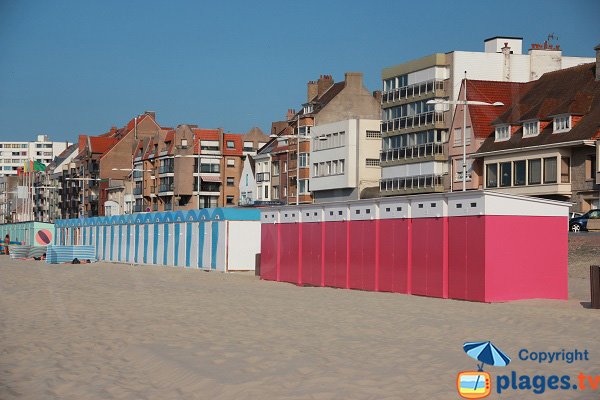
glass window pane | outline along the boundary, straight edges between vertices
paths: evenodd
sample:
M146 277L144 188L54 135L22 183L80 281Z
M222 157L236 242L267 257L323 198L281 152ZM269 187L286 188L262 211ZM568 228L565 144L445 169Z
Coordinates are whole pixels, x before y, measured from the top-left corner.
M541 159L531 159L533 160L529 160L529 184L541 184Z
M557 159L556 157L552 157L550 158L544 158L544 183L556 183L557 181Z
M526 164L525 160L520 160L522 161L515 161L514 164L514 185L516 186L525 185L526 183Z
M504 163L500 163L500 186L503 187L507 187L511 186L511 180L512 176L511 171L511 166L512 168L511 162L502 162Z
M495 187L497 187L498 183L497 178L497 164L488 164L486 167L486 187L490 188Z

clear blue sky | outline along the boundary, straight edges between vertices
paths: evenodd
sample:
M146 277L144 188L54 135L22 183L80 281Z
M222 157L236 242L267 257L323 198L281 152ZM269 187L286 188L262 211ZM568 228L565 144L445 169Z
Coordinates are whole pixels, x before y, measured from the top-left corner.
M165 127L189 122L206 128L223 127L226 131L243 133L255 125L268 132L271 121L283 119L288 108L298 108L306 97L306 82L326 73L341 81L345 71L362 71L369 90L379 89L382 68L434 53L455 50L482 51L484 38L500 35L523 36L526 49L532 43L542 42L551 31L557 34L565 55L594 57L593 47L600 42L600 2L596 0L546 1L301 1L129 1L113 0L91 1L68 0L38 1L0 0L0 140L33 139L36 134L47 133L55 140L75 140L79 133L94 135L104 133L113 125L122 126L133 116L146 110L156 111L159 123Z

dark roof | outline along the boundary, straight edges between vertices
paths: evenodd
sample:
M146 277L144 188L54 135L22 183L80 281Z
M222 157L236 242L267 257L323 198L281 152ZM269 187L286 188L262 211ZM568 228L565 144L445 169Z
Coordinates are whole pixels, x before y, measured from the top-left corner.
M532 120L548 121L546 125L537 136L522 138L522 126L506 141L495 142L494 134L488 137L478 151L478 153L574 141L594 139L600 137L600 82L595 79L595 63L590 63L544 74L540 79L527 85L527 89L509 109L492 123L497 124L521 125L523 121ZM581 116L579 120L573 123L570 131L553 134L552 116L564 114L575 116Z
M495 37L491 37L484 40L484 43L491 40L496 39L514 39L523 40L523 37L505 36L493 36Z
M66 159L76 150L78 149L78 143L74 143L69 146L64 150L49 163L47 167L48 170L52 170L55 168Z

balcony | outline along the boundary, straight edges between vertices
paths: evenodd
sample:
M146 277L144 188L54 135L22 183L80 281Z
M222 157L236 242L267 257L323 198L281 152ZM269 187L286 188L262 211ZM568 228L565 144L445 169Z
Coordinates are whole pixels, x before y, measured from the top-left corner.
M439 193L444 192L444 175L421 175L419 176L402 177L398 178L382 179L380 182L380 189L383 196L402 195L424 193L430 193L434 192Z
M446 86L445 81L440 79L435 79L427 81L398 88L382 93L382 98L381 103L383 105L403 100L409 100L414 101L422 97L428 96L443 97Z
M133 178L135 181L139 181L142 180L143 176L143 172L141 171L133 171Z
M165 203L164 206L164 211L172 211L173 207L172 203Z
M159 168L159 174L165 174L174 173L174 165L172 164L169 164L165 165L161 165Z
M141 195L143 191L143 188L141 186L137 186L133 188L133 194L136 195Z
M386 150L380 152L381 167L385 166L398 165L410 163L417 161L421 162L428 161L445 161L447 158L444 152L444 147L442 143L428 143L420 145Z
M381 124L381 131L382 133L400 130L401 129L422 128L433 128L437 124L439 124L438 128L445 128L445 117L444 112L431 111L413 116L402 117L387 121L383 121Z
M140 212L145 212L145 208L144 205L139 204L135 204L133 207L133 212L139 213Z
M270 173L268 172L261 172L256 174L256 182L258 183L262 182L266 182L270 181Z
M159 193L168 192L173 192L174 188L174 184L172 183L166 183L164 184L160 184L159 189Z

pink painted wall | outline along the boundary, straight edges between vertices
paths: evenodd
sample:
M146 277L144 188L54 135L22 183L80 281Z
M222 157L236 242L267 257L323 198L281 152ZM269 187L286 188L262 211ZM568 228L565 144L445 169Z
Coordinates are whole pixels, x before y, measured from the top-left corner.
M485 301L485 216L458 216L449 218L448 225L448 294L450 298L474 301Z
M411 262L411 253L412 247L410 241L411 235L410 231L411 219L384 219L379 221L379 226L380 230L378 252L379 250L379 263L378 288L380 291L404 293L410 293L409 288L409 266Z
M485 301L492 302L535 298L568 299L568 234L566 217L504 216L485 216L485 235L486 239L485 262Z
M325 242L324 265L324 286L343 288L348 288L347 275L347 263L348 239L347 235L348 231L346 222L338 221L332 221L328 222L324 222L325 228L325 234L324 238Z
M262 279L271 280L277 280L278 276L277 272L278 264L277 258L278 254L278 230L280 226L279 224L261 224L261 256L260 273Z
M306 285L323 286L322 275L323 260L322 255L323 233L323 223L302 223L302 261L301 284Z
M377 251L376 234L376 220L359 220L349 222L350 229L349 244L350 242L349 274L348 278L349 288L371 291L376 290L376 255Z
M294 223L292 224L281 224L279 231L280 237L279 246L280 250L279 265L279 276L278 280L298 284L300 283L299 278L299 235L300 223Z
M439 217L437 218L417 218L412 220L412 248L411 252L412 256L412 270L411 293L425 296L436 297L447 297L447 279L448 269L447 254L448 249L447 234L447 229L448 217Z

